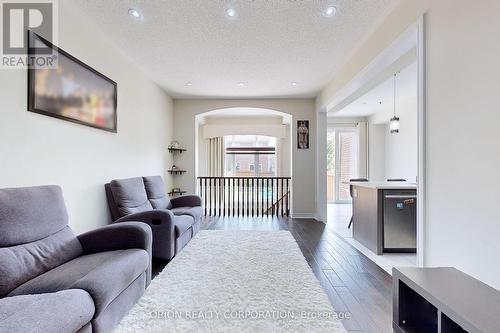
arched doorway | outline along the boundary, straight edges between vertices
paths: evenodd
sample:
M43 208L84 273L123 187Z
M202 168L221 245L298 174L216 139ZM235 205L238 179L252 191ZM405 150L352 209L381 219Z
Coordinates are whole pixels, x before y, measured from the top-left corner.
M196 169L197 191L203 198L206 215L239 216L271 216L290 215L292 207L291 201L292 149L292 116L279 111L261 108L238 107L213 110L199 114L195 117L196 135Z

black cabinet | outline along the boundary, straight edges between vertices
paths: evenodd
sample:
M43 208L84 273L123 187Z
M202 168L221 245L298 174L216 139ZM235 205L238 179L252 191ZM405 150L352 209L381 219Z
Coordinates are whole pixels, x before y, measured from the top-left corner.
M400 280L399 283L399 310L398 325L402 330L404 332L437 332L438 322L438 312L437 308L416 292Z

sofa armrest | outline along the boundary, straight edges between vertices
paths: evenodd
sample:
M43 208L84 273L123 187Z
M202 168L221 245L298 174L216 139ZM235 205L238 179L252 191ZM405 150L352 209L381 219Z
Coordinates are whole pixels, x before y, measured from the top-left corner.
M151 279L152 251L152 232L150 227L144 223L136 222L127 222L124 223L108 225L82 234L77 237L81 244L85 255L88 254L115 250L136 248L143 249L149 254L149 263L147 277L148 286Z
M121 224L122 222L133 221L142 222L147 224L151 227L153 235L153 256L159 258L167 260L172 259L175 254L175 226L174 222L175 216L170 210L151 210L132 214L123 217L113 222L116 224Z
M170 199L170 202L172 206L172 208L181 207L192 207L201 206L201 200L200 196L196 195L186 195L182 196Z

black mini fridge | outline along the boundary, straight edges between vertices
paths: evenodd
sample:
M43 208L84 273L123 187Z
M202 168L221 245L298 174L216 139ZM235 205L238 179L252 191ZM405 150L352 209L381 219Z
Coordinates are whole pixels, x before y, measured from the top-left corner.
M416 253L416 224L417 226L416 211L417 201L416 190L384 190L383 195L383 252L393 252Z

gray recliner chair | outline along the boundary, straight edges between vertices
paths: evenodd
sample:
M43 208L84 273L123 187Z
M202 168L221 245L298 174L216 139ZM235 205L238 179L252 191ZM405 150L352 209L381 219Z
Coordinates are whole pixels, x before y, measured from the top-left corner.
M151 252L152 238L151 229L143 223L135 222L104 226L75 237L68 223L68 217L61 190L59 186L40 186L36 187L0 189L0 332L109 332L129 310L141 296L151 279Z
M165 185L161 176L151 176L149 177L138 177L125 179L113 180L105 186L106 193L109 207L114 223L129 221L140 221L146 223L152 228L153 236L153 257L170 260L189 242L200 229L202 210L200 197L195 195L187 195L171 199L166 195Z

